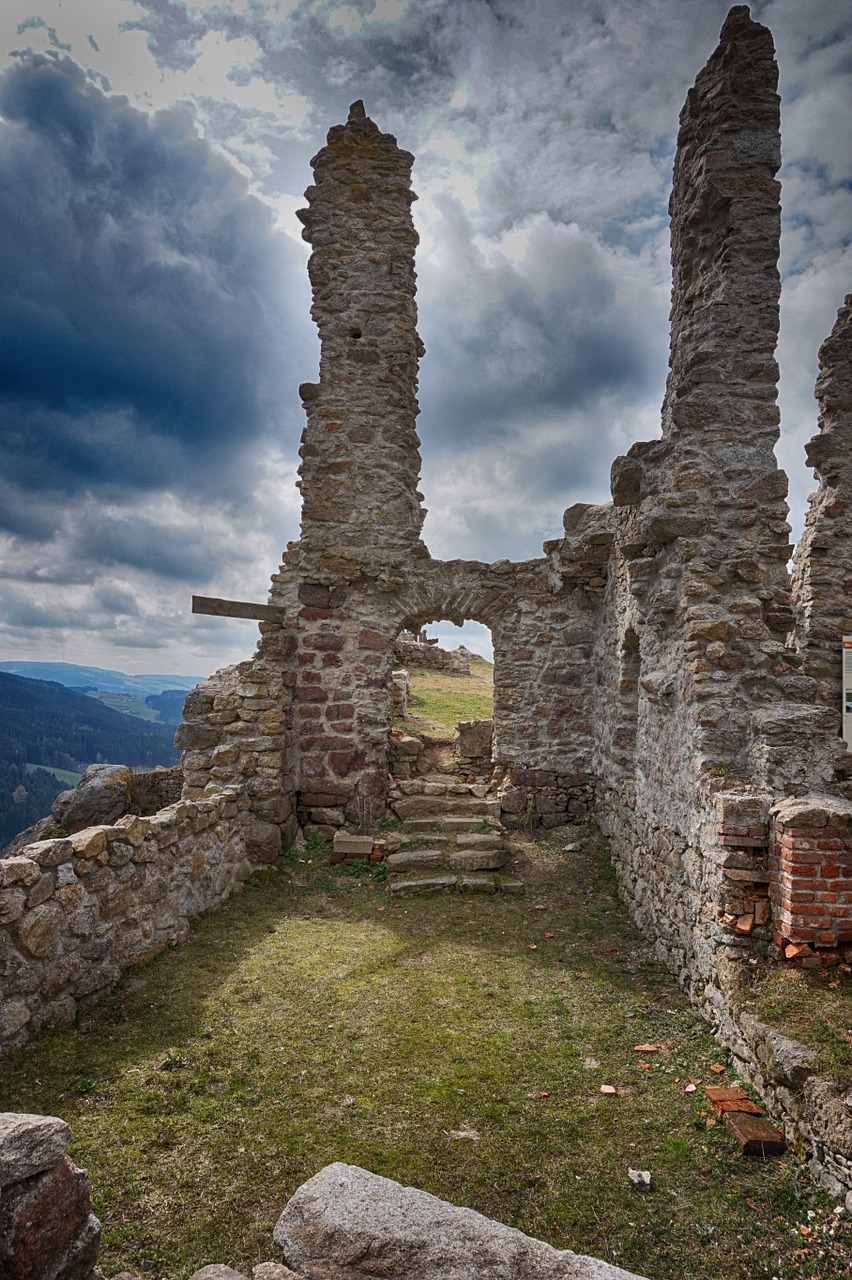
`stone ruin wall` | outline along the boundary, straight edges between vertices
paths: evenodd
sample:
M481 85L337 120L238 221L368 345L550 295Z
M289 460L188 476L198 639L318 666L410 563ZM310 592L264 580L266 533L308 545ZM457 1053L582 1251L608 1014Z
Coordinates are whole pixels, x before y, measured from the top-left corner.
M429 643L410 638L410 633L403 633L394 645L393 660L395 665L404 668L409 666L418 669L431 669L468 676L471 670L471 653L463 646L451 651L444 649L436 643Z
M476 620L491 628L495 654L494 775L506 824L555 826L593 811L610 837L614 866L634 918L763 1088L773 1089L756 1039L731 1009L748 957L796 953L802 963L836 962L852 943L852 786L838 727L838 638L852 586L852 531L846 514L852 467L852 327L849 298L820 354L820 432L808 449L820 480L790 580L785 476L775 461L780 141L776 67L770 33L735 7L682 112L671 207L673 274L671 362L660 440L637 444L613 465L611 505L577 504L565 513L563 534L529 562L435 561L423 544L416 400L418 359L410 157L356 105L314 161L316 178L303 219L321 348L320 381L300 388L308 419L301 446L302 529L273 578L270 601L283 609L286 623L262 622L256 657L214 676L190 695L178 737L186 777L182 804L133 823L135 846L121 824L93 836L97 857L59 840L7 867L0 897L0 969L8 1008L5 1044L72 1012L74 1003L181 934L190 916L215 904L297 835L372 824L386 810L393 651L399 634L438 620ZM849 1161L836 1175L852 1184Z
M595 810L610 835L620 882L636 918L697 998L720 1002L717 985L753 945L769 945L769 809L785 795L848 790L837 727L835 662L837 606L830 582L852 574L838 485L844 486L842 432L850 413L849 307L823 350L821 433L810 449L821 478L791 585L785 476L776 463L779 198L780 141L776 67L771 35L739 5L727 16L719 46L697 78L681 116L671 204L673 279L671 358L660 440L637 444L613 465L611 505L570 507L562 537L545 544L543 558L524 562L433 561L420 536L424 512L420 505L415 284L410 155L366 118L359 102L315 159L304 234L314 248L309 266L321 344L320 381L300 388L308 419L301 446L302 533L274 577L270 601L287 610L287 625L263 624L258 660L283 669L289 727L286 808L308 833L377 820L387 800L391 669L397 636L439 619L480 621L491 629L495 654L494 772L506 824L552 826ZM186 761L194 794L241 777L239 756L221 726L201 713L198 731L210 743ZM839 901L834 943L850 941Z
M22 1043L40 1028L72 1022L83 1003L112 987L122 974L187 939L191 919L219 906L255 871L271 865L280 850L279 829L253 815L245 789L225 787L198 801L182 800L150 816L125 815L109 825L90 826L69 836L39 841L0 861L0 1053Z

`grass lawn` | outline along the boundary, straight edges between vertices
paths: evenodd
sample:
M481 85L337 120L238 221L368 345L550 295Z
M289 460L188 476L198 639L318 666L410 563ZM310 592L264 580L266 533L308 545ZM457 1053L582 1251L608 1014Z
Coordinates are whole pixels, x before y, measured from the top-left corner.
M777 967L762 968L755 976L753 997L748 1006L763 1020L815 1050L819 1057L821 1069L835 1078L843 1088L852 1088L852 974L848 969L802 970L791 966Z
M709 1070L726 1059L625 917L600 837L588 830L581 852L565 852L566 833L522 845L526 897L396 900L371 879L339 875L319 855L260 878L219 912L199 921L186 945L135 974L71 1028L48 1033L3 1062L0 1109L56 1113L72 1124L74 1159L89 1170L105 1232L102 1265L108 1278L125 1267L180 1280L208 1262L222 1261L249 1273L253 1264L276 1256L270 1232L284 1203L299 1184L331 1160L348 1161L480 1211L560 1246L596 1255L657 1280L848 1277L852 1227L792 1160L746 1162L704 1102L702 1085L733 1079ZM646 1196L631 1190L627 1167L651 1170L654 1184Z
M428 669L410 669L409 716L399 724L412 734L427 733L430 737L452 739L457 721L467 719L490 719L493 712L493 665L481 657L472 656L470 676Z

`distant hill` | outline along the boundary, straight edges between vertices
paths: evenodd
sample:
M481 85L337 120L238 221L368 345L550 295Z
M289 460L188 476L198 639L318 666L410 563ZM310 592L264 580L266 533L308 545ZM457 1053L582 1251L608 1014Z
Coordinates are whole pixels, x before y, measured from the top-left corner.
M148 722L111 709L95 699L69 689L59 683L28 679L0 671L0 849L17 833L49 813L51 800L64 786L43 771L54 768L80 773L88 764L103 762L126 764L134 768L177 764L179 754L173 747L174 727ZM39 767L28 773L27 765Z
M167 689L160 693L149 695L145 698L145 705L158 714L160 721L165 724L176 726L181 723L183 715L183 708L186 697L186 691L182 689Z
M113 670L62 662L57 663L18 661L1 661L0 671L34 680L54 682L71 689L136 694L144 698L150 694L158 694L166 690L190 690L207 677L172 675L148 674L131 675Z

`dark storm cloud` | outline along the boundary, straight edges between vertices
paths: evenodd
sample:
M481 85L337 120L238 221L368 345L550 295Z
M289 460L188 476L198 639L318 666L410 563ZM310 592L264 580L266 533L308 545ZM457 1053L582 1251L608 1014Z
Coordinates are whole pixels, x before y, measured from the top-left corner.
M247 194L247 184L234 168L197 135L190 113L178 109L147 116L119 97L108 97L68 58L29 54L0 77L0 470L21 494L123 492L161 487L237 497L251 479L252 446L274 427L278 400L290 396L310 359L288 323L285 307L290 293L305 294L303 260L291 242L274 231L271 210ZM23 533L24 513L13 506L0 511L0 522ZM297 356L292 372L282 369L283 356Z
M211 546L203 530L193 530L185 525L178 527L162 524L138 514L128 515L94 508L85 512L76 522L72 538L74 556L85 561L97 560L102 564L128 566L149 572L168 579L206 581L217 568L217 547Z

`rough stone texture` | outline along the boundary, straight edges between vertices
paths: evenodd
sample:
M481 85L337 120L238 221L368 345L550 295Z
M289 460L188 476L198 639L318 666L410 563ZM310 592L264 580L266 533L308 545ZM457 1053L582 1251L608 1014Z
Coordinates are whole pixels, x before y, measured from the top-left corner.
M0 863L8 888L0 888L0 1051L23 1042L33 1030L74 1019L78 1001L110 987L122 973L186 938L191 917L221 905L253 870L271 864L281 847L280 826L259 820L252 810L252 798L245 789L225 788L195 802L181 801L150 816L123 815L110 825L91 827L61 839L42 841L26 847L23 855Z
M295 796L292 774L291 738L294 638L278 625L261 622L261 639L255 659L220 671L187 695L183 721L176 732L175 745L183 751L183 800L196 801L219 793L226 786L238 786L247 799L250 812L259 820L279 827L282 847L290 847L296 835Z
M802 675L815 683L815 700L833 714L836 733L840 733L841 683L841 637L852 632L852 527L849 504L852 493L852 293L844 301L831 334L820 349L816 393L819 404L819 433L806 447L808 465L815 468L820 487L811 496L804 532L795 552L793 586L796 613L795 642L802 657Z
M453 747L456 769L463 774L479 774L490 773L492 766L493 720L467 720L457 722Z
M727 17L718 47L698 77L682 113L671 205L673 278L671 362L660 441L637 445L613 466L612 550L606 599L594 657L598 686L594 759L598 812L611 841L618 878L634 916L707 1014L719 1027L727 1026L726 1001L736 985L736 968L756 944L768 943L767 857L769 808L779 796L829 788L842 745L836 739L836 716L814 702L815 683L801 674L801 658L786 644L793 622L789 595L786 478L773 457L778 430L774 349L777 337L780 139L776 68L770 34L739 5Z
M0 1274L6 1280L85 1280L90 1277L98 1254L101 1225L92 1213L88 1176L64 1155L71 1136L68 1124L55 1117L9 1113L0 1115Z
M454 650L444 650L438 644L420 641L409 633L405 633L397 639L394 648L394 661L401 665L414 668L439 670L455 674L470 675L470 664L471 654L463 645Z
M79 784L70 795L67 805L62 805L54 814L67 832L74 832L95 824L111 822L129 810L131 803L131 789L132 771L125 765L95 764L85 769ZM62 793L64 797L70 793Z
M387 1280L518 1280L628 1280L631 1274L598 1260L555 1248L474 1212L352 1166L338 1163L327 1166L296 1191L284 1210L273 1233L287 1263L308 1280L371 1280L379 1275Z
M408 708L410 689L409 672L404 669L398 669L391 672L391 689L392 715L394 719L404 719L408 714Z
M133 772L130 781L130 805L129 812L142 815L150 815L181 799L184 779L182 769L178 766L167 768L160 766L150 770L137 772Z
M21 1113L0 1113L0 1189L4 1189L15 1183L39 1173L59 1163L64 1157L71 1139L71 1129L66 1122L56 1117Z
M228 1266L221 1264L213 1264L205 1266L193 1274L190 1280L249 1280L244 1274L235 1270Z

